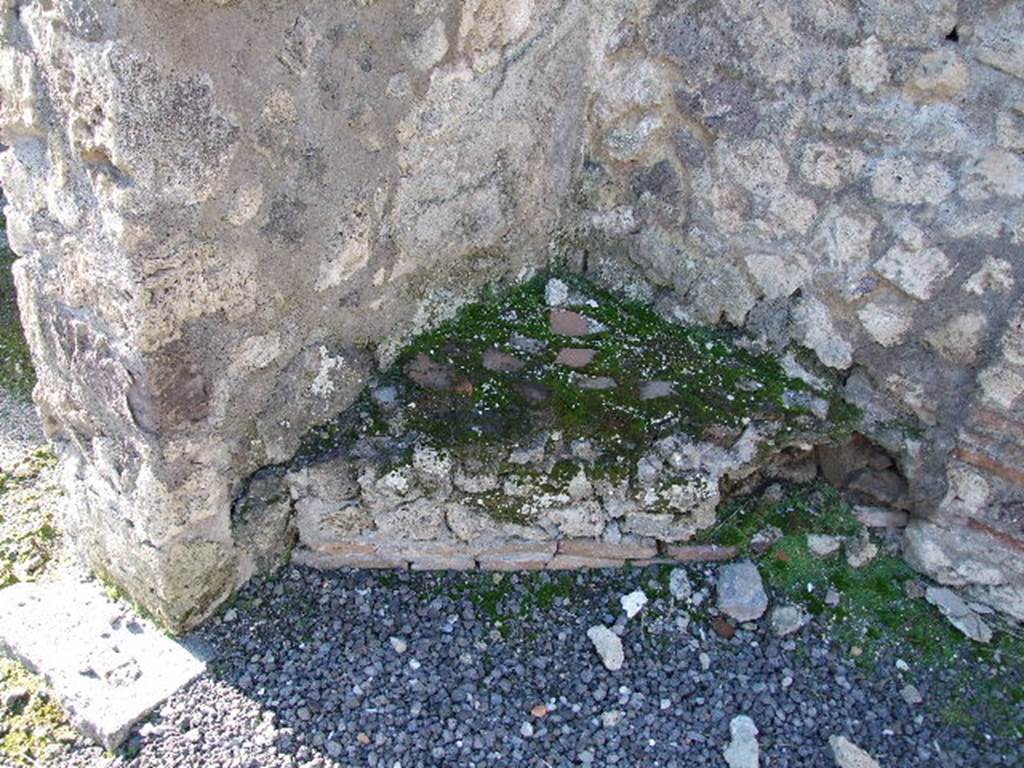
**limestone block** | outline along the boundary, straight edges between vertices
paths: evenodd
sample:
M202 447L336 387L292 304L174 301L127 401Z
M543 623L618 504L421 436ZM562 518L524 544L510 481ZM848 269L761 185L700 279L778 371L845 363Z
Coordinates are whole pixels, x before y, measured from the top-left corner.
M110 751L117 748L135 725L174 693L205 672L206 662L198 653L168 638L150 622L107 597L101 584L94 582L61 581L49 583L20 583L0 591L0 649L45 677L75 727Z

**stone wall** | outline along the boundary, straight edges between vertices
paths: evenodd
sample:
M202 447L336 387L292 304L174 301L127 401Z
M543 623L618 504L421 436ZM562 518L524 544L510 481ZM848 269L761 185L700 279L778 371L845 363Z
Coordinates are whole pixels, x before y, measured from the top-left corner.
M233 530L231 508L252 472L291 461L306 430L344 410L412 333L447 317L486 282L519 280L553 259L654 304L664 316L682 321L743 326L772 346L803 345L844 378L846 396L864 410L863 432L895 456L916 518L908 534L909 556L922 569L1024 617L1024 459L1021 455L1024 169L1024 13L1017 3L952 1L675 2L442 0L275 3L252 0L81 0L60 3L0 1L0 166L23 315L39 377L36 400L63 458L78 541L92 564L175 627L197 622L255 569L258 546Z

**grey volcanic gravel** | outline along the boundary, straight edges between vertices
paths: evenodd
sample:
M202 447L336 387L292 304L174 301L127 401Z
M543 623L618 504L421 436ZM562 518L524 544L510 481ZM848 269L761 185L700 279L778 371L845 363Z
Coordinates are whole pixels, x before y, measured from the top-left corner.
M994 739L981 749L938 719L932 709L906 704L894 666L863 672L815 621L789 638L774 638L766 620L726 641L711 631L706 616L687 618L683 605L670 598L657 569L504 577L478 573L321 572L290 566L276 578L249 583L232 607L193 637L217 654L210 673L173 697L132 737L126 758L79 745L61 756L59 765L184 767L361 766L387 768L423 766L722 766L732 718L745 713L757 724L762 768L833 767L829 735L842 734L872 754L885 767L1021 766L1022 747ZM585 633L593 624L617 625L619 596L643 588L653 597L643 612L620 628L628 664L614 674L603 667ZM955 694L936 672L917 671L914 681L931 702ZM713 576L713 568L689 568L696 592ZM395 652L394 636L407 645L404 653ZM711 658L708 671L702 670L701 653ZM496 615L513 617L501 625L494 620Z

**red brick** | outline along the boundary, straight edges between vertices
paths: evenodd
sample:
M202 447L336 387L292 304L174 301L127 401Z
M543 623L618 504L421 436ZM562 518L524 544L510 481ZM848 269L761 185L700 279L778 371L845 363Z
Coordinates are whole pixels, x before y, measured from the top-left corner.
M572 570L598 568L621 568L626 564L624 559L614 559L587 557L571 555L557 554L547 564L547 570Z
M667 557L678 562L719 562L734 559L738 553L736 547L712 545L666 545L664 553Z
M558 554L563 555L569 555L583 558L602 559L649 559L657 556L657 545L651 540L624 540L616 543L593 539L563 539L558 542Z

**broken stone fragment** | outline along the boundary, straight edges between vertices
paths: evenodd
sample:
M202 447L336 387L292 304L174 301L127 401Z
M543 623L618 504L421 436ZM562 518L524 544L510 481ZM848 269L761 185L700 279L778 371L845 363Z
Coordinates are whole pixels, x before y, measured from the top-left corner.
M940 610L950 623L966 636L974 641L986 644L992 640L992 630L956 593L949 589L943 587L929 586L925 592L925 599Z
M585 348L563 348L559 353L555 361L557 364L564 365L571 368L582 368L590 364L596 355L596 350Z
M829 739L835 761L838 768L880 768L879 763L869 754L843 736L833 735Z
M483 359L482 363L484 368L492 372L511 373L517 372L521 370L525 367L525 363L517 358L511 355L492 348L485 351L483 355Z
M561 280L556 278L552 278L546 283L545 290L545 300L548 306L553 307L558 307L564 305L569 299L569 288L567 284Z
M621 597L620 604L627 618L632 619L647 605L648 599L645 593L641 590L635 590L635 591Z
M587 636L591 641L604 666L610 671L617 671L621 669L624 663L624 653L621 638L604 625L597 625L590 628L587 632Z
M731 719L730 730L731 739L723 754L729 768L759 768L759 746L756 738L758 730L752 719L744 714Z
M756 554L763 554L769 550L777 541L783 537L783 532L777 526L766 526L755 533L750 542L750 550Z
M738 563L728 564L721 567L718 573L718 609L740 623L759 619L767 610L768 600L759 571L751 561L743 561Z

